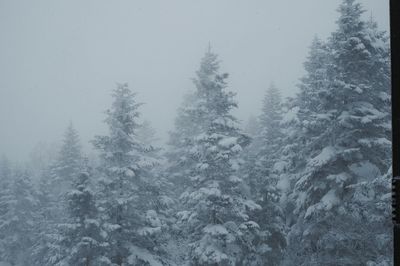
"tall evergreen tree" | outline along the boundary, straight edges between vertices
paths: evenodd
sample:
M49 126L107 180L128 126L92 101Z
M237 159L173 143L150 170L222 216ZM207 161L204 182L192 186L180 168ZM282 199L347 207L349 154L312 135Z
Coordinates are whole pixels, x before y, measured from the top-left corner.
M282 131L284 136L278 153L280 154L279 160L280 176L279 186L282 192L281 199L282 208L284 208L287 226L292 226L298 218L297 214L295 213L296 193L292 193L296 182L302 177L302 171L306 165L311 152L315 147L311 143L317 144L317 140L320 136L320 132L324 130L329 120L324 114L323 103L330 100L323 96L330 90L328 75L328 69L331 63L331 54L328 45L316 36L312 41L304 68L308 74L301 78L298 87L300 91L295 97L287 99L284 104L284 115L282 121ZM289 251L287 257L296 253L293 251Z
M168 160L167 171L171 182L175 184L175 195L177 199L189 185L190 181L187 177L196 163L191 156L191 149L194 144L194 138L202 131L202 124L204 120L205 112L196 109L196 105L197 97L196 93L192 92L185 95L183 103L178 110L178 114L175 120L175 129L170 134L168 144L168 149L166 153L166 157Z
M243 190L244 185L243 180L236 175L239 166L237 155L248 142L248 137L239 132L236 119L231 114L231 110L238 105L233 99L234 93L225 91L227 74L220 74L217 56L209 49L202 60L194 82L196 86L196 99L192 108L194 114L203 117L198 125L198 131L196 137L192 138L187 154L194 163L189 170L188 178L190 178L189 188L180 196L184 203L184 211L177 214L181 217L180 222L184 224L186 232L189 236L190 245L189 260L190 265L231 265L238 264L249 265L247 254L253 251L254 247L253 242L259 227L249 216L250 211L261 207L247 198Z
M158 261L157 252L157 245L152 241L152 237L162 230L162 225L158 218L156 213L149 204L153 195L153 188L150 184L149 179L150 175L149 171L157 161L146 155L148 151L136 136L138 125L137 119L139 115L138 108L141 105L136 102L134 95L126 84L121 84L113 92L114 101L111 108L107 113L107 117L105 121L109 128L109 136L98 136L93 142L96 148L101 152L103 177L101 181L100 202L102 223L107 234L106 240L108 244L105 255L113 265L145 265L154 261Z
M272 83L266 92L263 104L262 112L258 120L258 126L259 130L253 139L253 143L245 151L244 155L245 163L241 171L249 185L251 194L255 200L262 208L255 212L255 221L259 224L260 228L257 256L253 258L253 265L278 265L281 260L283 251L286 244L285 236L283 211L279 202L281 196L281 192L278 187L279 175L275 168L280 168L278 153L281 147L283 136L282 127L281 125L283 108L279 91Z
M363 11L361 5L352 0L344 0L339 9L340 15L337 22L338 28L332 35L328 43L329 56L319 68L321 74L328 75L326 79L313 75L309 71L307 78L303 80L303 94L311 95L310 101L300 104L303 114L308 114L309 119L302 118L301 122L304 129L305 143L304 153L307 160L295 185L294 196L297 207L295 211L299 218L289 234L288 265L365 265L369 263L379 263L389 258L381 255L388 253L380 247L388 243L388 227L379 230L375 221L367 221L372 213L386 215L381 208L370 209L369 201L375 201L378 206L386 194L384 184L376 195L371 193L390 165L390 116L388 98L390 84L387 39L384 34L372 30L361 18ZM366 239L371 228L378 230L378 237L373 241ZM314 90L311 85L319 80L324 82ZM387 225L389 216L380 221ZM318 58L311 58L315 63ZM314 56L322 54L316 52Z
M72 181L79 173L82 169L82 157L81 146L79 142L79 136L77 131L73 127L72 123L70 123L65 132L62 146L57 159L56 164L54 171L55 176L56 179L53 185L59 187L61 191L69 189L72 184Z
M246 170L249 176L248 177L252 191L252 195L258 198L262 197L263 191L263 187L273 187L273 184L269 185L266 184L267 178L273 171L273 166L277 159L277 153L282 141L282 133L280 124L282 119L282 103L280 93L273 83L271 84L267 90L263 101L262 112L259 118L259 133L254 137L253 141L254 143L253 150L249 152L253 154L252 162Z
M63 255L61 243L63 236L59 229L59 225L68 221L65 212L68 207L66 200L65 195L72 187L73 182L83 167L83 159L78 134L71 122L65 132L62 145L55 159L49 162L43 161L43 158L36 158L33 162L41 162L42 168L37 165L33 167L34 172L41 174L38 181L38 210L35 223L35 242L32 248L32 264L37 265L54 265L57 263L62 263ZM42 144L34 149L43 153L46 145ZM43 166L48 164L48 167Z
M0 261L7 262L12 265L29 265L31 248L33 241L33 231L32 231L35 219L35 211L37 207L37 203L33 188L27 172L19 169L13 172L11 179L0 195Z
M259 265L266 263L266 265L278 265L282 258L283 251L286 245L285 235L285 226L283 212L279 202L281 195L280 189L278 188L279 176L281 166L278 160L279 151L281 147L283 138L282 125L281 127L283 107L280 92L274 84L271 84L266 93L263 103L262 113L259 119L261 131L258 137L258 142L259 148L256 154L256 159L250 172L253 176L249 176L255 184L253 184L252 195L256 195L258 204L262 206L261 210L257 212L256 220L259 224L261 228L261 235L262 237L261 246L268 246L268 248L261 249L260 256L261 259Z
M102 256L102 251L106 246L103 240L101 225L100 221L98 219L98 212L95 200L95 196L90 186L90 178L88 173L83 172L74 178L73 187L67 194L68 210L69 218L67 223L60 225L63 236L60 242L63 252L64 257L62 262L71 265L83 266L98 265L108 265L108 260Z

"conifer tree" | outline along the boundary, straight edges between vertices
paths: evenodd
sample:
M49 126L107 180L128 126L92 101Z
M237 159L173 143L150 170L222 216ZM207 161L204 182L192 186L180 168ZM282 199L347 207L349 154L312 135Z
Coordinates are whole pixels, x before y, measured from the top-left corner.
M65 190L69 189L73 179L77 176L82 169L82 157L81 146L79 142L79 136L77 131L73 127L72 123L70 123L65 132L62 146L58 156L54 170L55 178L53 186L58 186L61 194L66 191Z
M260 228L259 238L257 240L258 249L252 260L252 265L278 265L281 260L283 251L286 245L285 234L285 225L283 213L280 203L281 192L278 187L279 175L275 168L279 168L278 157L279 151L281 147L283 136L282 127L281 125L283 108L279 91L272 83L266 92L263 104L262 112L258 120L258 126L259 130L253 139L253 143L251 144L244 157L245 161L242 171L243 175L248 183L250 188L251 194L255 200L262 208L255 212L255 221L259 224Z
M296 205L295 212L299 218L289 234L288 265L338 265L348 265L374 263L379 263L383 261L381 254L387 254L379 247L388 243L388 228L378 230L379 237L374 241L366 240L367 231L374 227L375 222L368 221L367 216L373 213L386 214L383 210L374 208L368 211L368 201L379 201L386 193L381 185L378 195L370 194L389 167L390 145L389 123L390 117L388 100L389 82L388 46L385 35L372 30L361 18L363 11L361 5L352 0L344 0L339 8L340 15L337 22L338 28L332 35L328 43L329 55L317 73L328 75L326 79L313 75L309 70L302 89L304 94L311 95L309 102L302 102L300 113L308 114L301 119L305 142L304 154L307 160L295 185L294 198ZM316 87L315 91L310 84L317 83L319 78L323 84ZM318 58L313 58L309 62L316 62Z
M249 174L249 180L252 191L252 195L258 198L262 197L260 194L264 186L273 187L273 184L269 185L266 185L267 177L272 174L274 164L277 159L277 152L282 141L281 123L282 117L282 103L280 93L273 83L271 84L267 90L263 101L262 112L259 118L259 131L257 135L254 139L255 145L254 150L252 151L254 160L251 166L246 170Z
M62 263L65 256L61 242L64 237L59 227L62 224L67 222L67 216L65 215L68 205L65 198L66 194L72 187L73 181L83 168L83 160L78 133L70 122L65 132L62 145L55 159L49 162L44 162L49 165L40 171L40 176L38 182L38 209L35 224L35 241L32 247L32 264L39 265L54 265L57 263ZM43 143L35 149L43 149Z
M168 177L175 186L174 192L177 199L186 189L190 185L190 181L187 177L196 163L191 156L191 149L194 144L194 139L202 131L202 124L204 120L205 112L197 110L195 105L197 98L196 93L192 92L185 95L183 102L178 110L178 114L175 120L175 129L170 134L168 144L168 149L165 155L168 161L167 170L169 176Z
M35 219L35 211L37 207L37 203L33 188L27 172L19 169L14 171L13 172L10 182L6 185L0 196L0 261L8 262L12 265L29 265L31 248L33 241L33 231L32 231Z
M150 175L149 171L157 162L154 158L147 156L148 150L138 139L136 135L139 126L137 120L139 116L138 105L135 99L135 95L128 87L126 83L117 86L113 93L114 100L111 109L107 111L107 117L105 121L109 129L109 136L98 136L93 142L96 148L101 152L103 177L100 183L99 205L101 209L101 218L107 237L108 247L105 251L105 255L113 265L143 265L159 260L157 253L161 252L153 241L153 237L161 231L163 226L160 220L150 204L154 189L149 180Z
M100 221L98 219L98 211L96 205L94 192L92 190L90 186L90 177L88 173L83 172L74 178L73 187L67 194L68 212L69 216L66 223L59 226L63 236L60 242L63 251L64 257L62 261L68 263L68 265L86 266L95 265L107 265L108 261L107 259L102 257L102 249L106 246L103 240L101 225Z
M58 224L64 220L65 205L61 205L53 193L54 192L53 183L52 169L48 168L43 170L42 175L39 181L37 192L38 205L37 212L35 216L35 224L34 228L35 232L34 236L35 240L32 246L31 253L31 264L37 266L46 266L55 265L56 263L61 261L63 255L61 251L60 243L62 236L57 228Z
M226 79L228 75L219 73L219 63L216 55L209 49L202 60L194 82L196 86L196 99L192 107L193 113L202 118L201 122L197 124L198 131L190 144L187 155L194 163L189 171L190 182L188 188L181 197L184 203L184 211L179 212L180 221L184 226L190 242L189 261L190 265L231 265L248 263L246 254L253 251L254 247L253 242L259 226L249 218L249 212L261 207L246 197L244 190L244 182L237 174L238 166L238 154L248 142L248 137L239 132L236 119L230 111L237 106L233 98L235 94L226 91Z

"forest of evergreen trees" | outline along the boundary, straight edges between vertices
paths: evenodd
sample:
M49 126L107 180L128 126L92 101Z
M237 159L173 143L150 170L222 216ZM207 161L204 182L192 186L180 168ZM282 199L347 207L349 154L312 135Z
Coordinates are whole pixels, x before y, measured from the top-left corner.
M80 266L124 265L147 266L178 265L208 266L317 265L391 265L392 241L390 217L391 137L390 90L390 52L387 33L380 30L372 18L363 20L363 7L353 0L342 0L334 32L324 41L316 37L311 43L308 56L304 64L305 74L298 82L299 93L294 97L283 99L278 88L267 80L262 110L257 118L252 119L243 127L232 113L238 107L234 93L229 90L228 74L220 70L218 56L208 48L193 79L195 89L187 93L179 110L166 149L154 146L155 133L150 124L140 122L140 106L133 91L125 84L120 84L113 91L111 104L104 121L108 128L108 134L94 138L91 142L99 157L90 158L82 152L78 133L71 123L67 128L58 154L24 166L18 166L4 156L0 163L0 260L4 265L27 266L61 265Z

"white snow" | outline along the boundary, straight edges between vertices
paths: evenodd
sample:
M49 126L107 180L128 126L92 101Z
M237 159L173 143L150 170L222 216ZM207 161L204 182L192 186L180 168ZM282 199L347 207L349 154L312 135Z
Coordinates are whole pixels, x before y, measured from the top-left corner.
M287 111L287 113L283 115L281 124L287 124L293 122L297 122L299 121L298 116L297 117L299 111L299 107L295 107Z
M252 200L246 200L245 199L244 204L250 211L259 210L263 209L262 208L259 204L256 203Z
M235 145L230 149L234 152L241 152L242 151L242 147L238 144Z
M188 195L189 200L192 201L199 201L207 197L212 196L220 197L221 196L221 192L218 188L214 187L209 188L205 187L203 187L198 190L193 192Z
M334 182L338 184L342 184L347 180L348 180L350 176L347 173L343 172L344 173L336 174L329 175L325 178L328 180L334 181Z
M376 178L377 176L381 175L379 168L375 165L368 161L365 161L357 164L353 164L349 167L352 172L353 173L359 177L364 180L372 180Z
M209 164L205 163L199 163L198 165L197 163L197 167L199 170L203 170L202 171L207 169L208 167L209 169Z
M217 188L214 187L210 188L201 188L199 191L202 193L207 195L208 196L219 196L221 195L221 191Z
M202 230L206 233L215 236L228 235L229 233L223 225L217 224L215 225L208 225Z
M381 92L380 91L379 98L384 101L389 101L391 98L389 94L385 92Z
M137 260L141 260L148 263L149 265L150 266L162 266L164 265L157 260L156 260L155 256L145 249L135 246L131 246L130 249L131 254L128 258L128 262L133 265L137 264Z
M218 250L218 248L213 245L211 245L208 243L201 243L201 245L195 249L195 253L197 253L198 254L200 259L199 258L200 263L201 263L205 265L218 265L223 261L227 260L228 256L222 252Z
M138 230L138 234L142 236L151 236L155 234L157 234L161 232L161 227L144 227L139 229Z
M304 217L307 218L311 215L317 211L321 211L321 210L325 211L329 211L331 208L340 203L340 201L338 197L337 197L334 189L330 189L321 199L320 202L317 203L309 207L306 212Z
M277 188L284 192L288 191L290 188L290 180L288 176L287 175L283 175L285 176L282 176L279 180L277 184Z
M238 161L239 160L230 160L231 168L236 171L238 171L240 169L240 165Z
M242 182L242 179L236 176L233 175L229 177L229 181L233 183L238 183Z
M361 88L357 87L356 86L355 91L360 94L364 92L363 91Z
M337 154L335 148L331 146L328 146L323 149L320 154L311 159L309 163L312 166L320 166L324 165L333 159L336 155Z
M235 137L226 137L224 138L218 142L219 145L223 147L228 148L237 144L237 138Z
M135 173L130 169L126 169L125 171L125 175L128 177L135 177Z
M333 190L328 191L325 196L321 199L321 203L322 203L325 209L325 210L329 210L335 205L339 203L340 201L337 197L335 191L335 190L331 189Z
M287 167L288 163L285 161L280 161L276 162L273 166L273 172L280 173L284 171Z
M161 227L162 225L160 220L158 216L156 211L154 210L148 210L145 216L147 221L151 226L156 227Z
M238 227L243 230L252 229L258 229L260 228L258 224L256 222L252 221L248 221L248 222L243 223Z

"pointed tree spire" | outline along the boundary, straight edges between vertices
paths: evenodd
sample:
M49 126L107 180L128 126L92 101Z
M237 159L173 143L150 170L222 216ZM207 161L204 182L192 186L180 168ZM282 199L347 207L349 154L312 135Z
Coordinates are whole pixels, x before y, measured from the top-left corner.
M109 134L104 136L96 136L93 142L95 148L99 150L102 162L99 170L103 176L100 181L99 204L102 210L100 214L105 231L108 235L107 240L109 244L104 253L108 260L116 265L124 265L128 263L135 265L142 265L158 259L157 254L162 249L155 242L153 237L162 231L160 223L150 224L147 216L150 212L155 220L157 213L152 211L153 193L155 189L152 183L150 171L158 161L147 155L150 150L137 138L137 133L140 126L138 119L140 115L139 108L141 104L136 101L135 93L130 90L127 83L118 85L113 91L113 102L110 109L106 112L107 116L105 120L109 130ZM147 256L136 255L140 253Z

